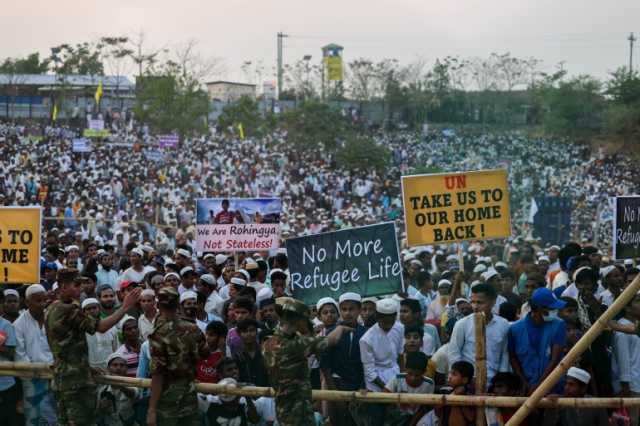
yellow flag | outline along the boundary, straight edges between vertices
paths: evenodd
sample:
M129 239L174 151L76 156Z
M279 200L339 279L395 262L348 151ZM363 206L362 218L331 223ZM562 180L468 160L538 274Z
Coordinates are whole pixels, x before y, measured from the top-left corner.
M100 100L103 94L103 90L102 81L100 81L95 93L94 97L97 105L98 104L100 103Z
M54 104L53 108L52 117L52 121L56 121L57 119L58 111L57 104Z
M241 140L244 140L245 138L245 136L242 123L241 123L237 125L238 129Z

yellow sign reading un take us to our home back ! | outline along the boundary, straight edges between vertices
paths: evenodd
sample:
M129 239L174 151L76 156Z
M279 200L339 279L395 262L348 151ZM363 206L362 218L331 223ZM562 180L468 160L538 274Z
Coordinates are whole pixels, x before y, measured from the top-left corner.
M41 207L0 207L0 284L31 284L40 282L40 251Z
M408 176L402 176L404 212L408 246L444 243L450 243L467 240L482 240L507 237L511 234L508 184L506 169Z

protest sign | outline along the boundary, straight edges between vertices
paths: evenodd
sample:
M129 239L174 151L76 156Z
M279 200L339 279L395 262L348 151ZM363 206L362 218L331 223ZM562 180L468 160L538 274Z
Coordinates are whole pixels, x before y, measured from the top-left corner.
M164 162L164 154L161 152L157 150L146 150L144 153L145 157L147 160L155 162L160 163Z
M80 153L91 152L92 149L90 140L86 138L74 138L72 141L72 151L75 152Z
M402 184L407 241L408 246L423 245L437 243L449 243L466 240L480 240L510 236L510 223L509 196L506 170L477 171L409 176L402 176Z
M110 134L109 130L105 129L101 130L89 129L84 129L83 134L84 137L91 138L105 138L109 136L110 136Z
M364 297L395 293L403 289L402 272L394 223L389 222L369 226L288 239L286 244L293 296L308 304L316 303L320 298L328 296L337 300L342 293L355 292Z
M281 200L277 198L265 198L247 199L232 198L228 199L196 199L196 250L203 252L228 251L252 251L269 250L278 248L280 236L280 216L282 208Z
M98 119L89 119L88 122L88 128L92 130L100 131L104 130L104 120Z
M614 223L614 230L613 253L614 259L618 260L634 258L640 257L640 196L622 196L615 198Z
M176 134L171 134L167 135L159 135L158 138L158 147L161 148L175 148L178 146L179 140L179 136Z
M40 282L40 245L41 207L0 207L0 283L9 284L28 284Z

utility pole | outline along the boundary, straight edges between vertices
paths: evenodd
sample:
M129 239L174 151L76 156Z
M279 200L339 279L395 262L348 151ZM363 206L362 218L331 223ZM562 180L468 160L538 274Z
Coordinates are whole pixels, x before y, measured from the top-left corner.
M635 33L631 32L627 40L628 40L630 44L629 61L629 74L631 75L633 72L633 49L634 43L637 39L634 34Z
M276 99L280 100L280 94L282 93L283 81L283 39L289 36L281 32L278 32L277 35L277 94Z

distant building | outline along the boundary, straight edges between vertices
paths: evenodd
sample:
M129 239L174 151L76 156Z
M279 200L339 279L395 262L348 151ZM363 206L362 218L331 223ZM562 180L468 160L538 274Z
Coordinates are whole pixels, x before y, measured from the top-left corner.
M235 101L243 96L247 96L252 98L256 98L256 85L252 84L224 81L215 81L206 83L208 93L211 100L216 100L227 103Z
M57 104L60 118L72 116L77 117L83 116L95 107L94 95L98 84L102 81L103 93L100 107L101 111L111 110L120 111L132 107L135 95L135 84L125 76L70 75L40 74L0 74L0 117L23 118L46 118L51 116L53 104Z

